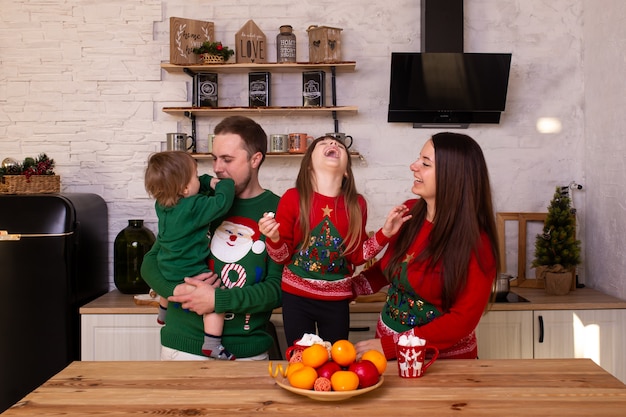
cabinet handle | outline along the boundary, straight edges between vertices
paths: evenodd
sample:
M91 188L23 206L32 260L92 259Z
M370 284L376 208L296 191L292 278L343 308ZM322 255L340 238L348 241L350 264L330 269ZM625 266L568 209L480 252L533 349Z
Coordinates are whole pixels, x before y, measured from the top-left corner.
M350 327L349 330L351 332L366 332L370 331L370 327L368 326L364 327Z
M538 317L539 325L539 338L538 342L541 343L543 343L544 337L544 327L543 318L540 314Z

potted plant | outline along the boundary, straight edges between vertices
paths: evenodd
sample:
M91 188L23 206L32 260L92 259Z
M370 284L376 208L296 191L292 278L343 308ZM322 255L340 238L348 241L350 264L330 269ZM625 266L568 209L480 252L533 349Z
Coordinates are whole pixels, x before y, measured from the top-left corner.
M219 42L204 41L202 45L198 47L193 49L193 52L199 55L205 64L216 63L223 63L227 61L235 52L231 49Z
M568 189L557 188L548 208L548 212L543 229L543 233L537 235L535 243L535 257L531 265L537 268L537 279L545 278L546 292L553 295L563 295L568 293L574 281L575 268L580 262L580 241L576 239L575 210L571 206Z

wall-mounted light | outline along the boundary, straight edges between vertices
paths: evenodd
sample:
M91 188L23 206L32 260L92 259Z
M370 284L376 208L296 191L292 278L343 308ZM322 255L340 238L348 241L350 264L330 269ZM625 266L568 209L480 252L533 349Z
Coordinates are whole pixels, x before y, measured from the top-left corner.
M560 119L553 117L542 117L537 120L536 127L537 131L541 133L548 134L558 133L562 130L562 125Z

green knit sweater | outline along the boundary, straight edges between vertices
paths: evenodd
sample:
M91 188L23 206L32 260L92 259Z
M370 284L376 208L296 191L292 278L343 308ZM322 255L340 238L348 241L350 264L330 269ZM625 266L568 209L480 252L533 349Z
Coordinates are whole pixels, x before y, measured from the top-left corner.
M241 259L234 261L218 260L212 244L210 263L220 275L229 288L219 288L215 294L215 313L227 313L222 340L223 345L239 359L254 356L267 351L273 343L273 339L265 330L273 309L281 305L281 292L280 287L282 267L271 260L261 242L256 242L251 250ZM202 356L201 350L204 336L202 316L187 310L183 310L178 302L168 305L167 322L161 330L161 345L177 350ZM248 219L244 227L255 225L265 212L276 211L279 197L268 190L252 199L235 199L232 207L226 217L213 222L211 229L215 240L215 229L225 228L222 224L240 223L242 218ZM151 287L162 296L169 297L180 280L168 280L161 274L156 261L159 246L157 242L145 256L142 265L142 276ZM237 275L244 278L230 284L230 276L234 271L238 271ZM264 235L258 235L257 226L254 239L264 241Z
M200 185L200 190L198 194L180 199L177 204L171 207L164 207L155 201L155 209L158 219L158 230L157 241L160 247L157 257L158 264L162 274L169 280L178 280L182 281L182 277L195 275L208 271L207 258L209 254L209 237L207 232L212 223L226 215L231 207L235 197L235 188L233 179L224 179L218 182L214 191L210 188L211 176L206 174L199 177Z

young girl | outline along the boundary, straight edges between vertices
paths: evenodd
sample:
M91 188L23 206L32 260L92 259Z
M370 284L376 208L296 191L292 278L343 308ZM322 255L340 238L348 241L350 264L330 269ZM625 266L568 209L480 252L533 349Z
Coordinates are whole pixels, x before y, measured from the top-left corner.
M196 162L189 153L181 151L166 151L151 155L145 174L145 186L148 193L156 199L155 208L158 219L158 233L159 251L157 255L157 264L165 279L182 283L184 278L208 271L207 262L210 241L209 230L210 223L228 212L233 202L235 194L234 182L230 179L221 180L207 175L198 176ZM205 336L202 350L205 355L213 358L232 361L236 358L221 345L221 338L224 322L224 314L211 313L203 316ZM158 319L159 324L165 324L166 313L168 305L166 297L161 294ZM215 190L213 196L206 195L213 189Z
M383 227L373 237L368 239L365 229L367 218L366 201L357 191L351 168L351 160L343 143L329 136L314 139L303 157L295 188L287 190L281 198L274 218L273 213L266 213L259 223L260 232L265 234L268 253L273 260L284 265L282 280L283 299L282 312L287 342L291 344L307 333L317 334L323 339L330 342L348 338L349 326L349 302L352 297L351 277L355 267L376 256L409 217L405 215L407 207L400 205L391 210Z

